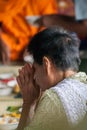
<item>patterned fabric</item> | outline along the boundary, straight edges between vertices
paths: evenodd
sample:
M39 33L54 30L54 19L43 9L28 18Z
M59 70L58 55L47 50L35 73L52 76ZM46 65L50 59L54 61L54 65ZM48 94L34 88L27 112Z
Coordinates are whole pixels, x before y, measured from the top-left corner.
M67 119L65 114L64 109L62 105L60 100L57 95L53 90L50 89L46 91L43 95L40 101L38 106L37 107L36 111L31 123L30 122L29 126L26 127L25 130L58 130L56 129L60 130L62 127L62 129L64 128L68 128L68 124Z
M87 85L87 77L86 73L82 72L78 72L80 73L76 73L75 75L71 76L71 78L78 80L81 82L86 83Z
M66 79L64 80L59 84L53 88L52 89L57 93L60 98L64 108L69 124L73 126L78 124L84 117L87 111L87 105L86 107L87 97L87 85L85 85L85 84L78 81L74 79Z
M39 105L38 105L34 116L30 124L24 129L27 130L71 130L71 129L77 130L77 129L80 130L80 127L79 127L76 129L75 128L76 125L82 121L86 114L87 108L86 104L87 98L87 85L83 82L85 81L87 77L85 73L78 73L76 75L66 79L59 83L55 86L50 89L45 91L41 99L40 100ZM84 125L83 127L81 124L82 128L81 130L83 130ZM85 77L83 76L84 74L85 76Z

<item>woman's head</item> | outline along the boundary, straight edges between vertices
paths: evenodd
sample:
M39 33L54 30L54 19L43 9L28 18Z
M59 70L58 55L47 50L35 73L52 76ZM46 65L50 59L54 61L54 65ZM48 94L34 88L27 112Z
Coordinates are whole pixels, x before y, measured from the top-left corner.
M56 67L64 71L68 69L70 69L74 71L78 71L80 62L79 54L79 50L78 43L79 42L78 38L74 35L73 35L70 33L62 29L63 28L51 27L53 28L48 28L44 30L41 32L40 32L33 37L28 47L28 51L33 55L34 59L34 60L37 64L42 65L43 63L43 57L45 56L49 58Z
M35 72L34 73L34 79L36 83L37 84L38 84L43 91L53 86L65 78L73 74L77 71L78 71L79 66L80 62L79 53L78 43L79 41L76 36L72 35L68 33L62 29L61 28L53 27L55 28L50 28L43 30L45 31L40 32L33 37L28 47L28 51L33 55L34 60L34 64L33 64Z

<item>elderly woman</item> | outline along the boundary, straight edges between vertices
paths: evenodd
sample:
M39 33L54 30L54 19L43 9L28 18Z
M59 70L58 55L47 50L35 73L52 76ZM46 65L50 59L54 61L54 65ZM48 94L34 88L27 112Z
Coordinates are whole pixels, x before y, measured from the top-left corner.
M79 67L80 63L79 52L78 44L79 40L73 35L62 29L56 28L57 27L53 28L49 28L35 35L31 41L28 47L28 52L31 53L34 59L34 63L32 65L30 64L26 64L23 68L19 70L19 74L17 78L17 80L21 90L23 98L23 106L21 118L17 130L65 130L76 129L76 130L80 128L84 129L83 123L82 121L84 120L87 110L87 78L86 74L82 72L78 72ZM35 112L31 114L31 109Z

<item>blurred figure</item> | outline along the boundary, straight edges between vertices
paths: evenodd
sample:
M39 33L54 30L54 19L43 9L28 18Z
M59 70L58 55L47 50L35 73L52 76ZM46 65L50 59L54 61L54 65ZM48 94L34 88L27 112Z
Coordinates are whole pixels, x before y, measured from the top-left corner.
M2 23L0 23L0 61L3 61L3 64L8 64L9 62L9 49L6 45L2 40L1 36L2 32L2 28L1 30L2 26Z
M73 32L76 32L81 40L81 44L80 48L84 48L83 49L87 48L87 10L86 12L87 8L87 0L74 0L74 7L75 11L75 15L74 17L72 13L71 16L67 13L65 11L65 15L64 12L65 10L64 5L66 8L66 5L64 4L64 0L59 0L57 1L61 1L59 2L63 4L60 4L60 8L61 7L63 6L64 11L62 13L60 10L60 13L56 15L57 14L43 16L40 22L45 26L48 27L55 25L61 26Z
M59 10L59 14L65 14L71 16L75 15L74 14L74 5L72 0L57 0L58 10Z
M8 62L9 58L12 61L22 60L23 58L23 53L28 43L28 42L34 34L43 29L42 28L42 27L35 26L30 24L29 21L27 21L28 16L39 16L47 14L52 14L57 13L57 9L56 2L55 0L24 0L26 1L20 0L16 0L18 1L12 0L4 0L6 1L0 0L0 21L2 25L1 24L0 31L1 29L0 36L0 50L1 59L3 62L4 63ZM9 51L9 56L8 53L8 49ZM8 58L5 58L6 57Z

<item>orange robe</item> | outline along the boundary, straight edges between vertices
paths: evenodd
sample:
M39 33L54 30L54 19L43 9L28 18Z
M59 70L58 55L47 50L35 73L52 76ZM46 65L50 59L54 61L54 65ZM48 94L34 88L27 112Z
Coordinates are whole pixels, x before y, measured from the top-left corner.
M28 45L29 39L31 39L32 36L40 30L42 29L28 23L25 18L27 16L34 16L48 14L52 14L57 13L57 5L56 0L11 0L3 1L5 0L0 0L0 22L4 23L2 25L3 30L2 37L3 41L6 43L10 50L10 58L12 61L17 60L22 58L22 54L27 45Z

